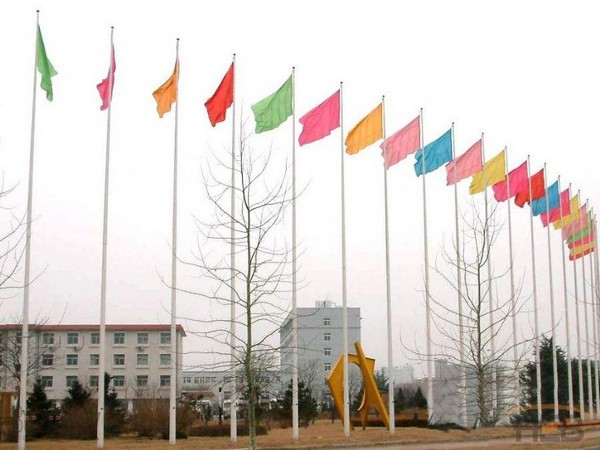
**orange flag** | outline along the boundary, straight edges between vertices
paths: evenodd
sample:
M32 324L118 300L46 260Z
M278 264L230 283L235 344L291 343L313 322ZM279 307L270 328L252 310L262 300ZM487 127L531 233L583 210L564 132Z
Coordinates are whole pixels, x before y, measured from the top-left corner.
M381 103L360 121L348 134L345 141L346 149L346 153L351 155L356 153L380 139L383 138L382 121L382 105Z
M153 96L157 103L157 110L160 118L162 118L164 114L170 111L172 103L176 101L177 97L179 63L177 58L173 73L169 79L157 89L154 91Z

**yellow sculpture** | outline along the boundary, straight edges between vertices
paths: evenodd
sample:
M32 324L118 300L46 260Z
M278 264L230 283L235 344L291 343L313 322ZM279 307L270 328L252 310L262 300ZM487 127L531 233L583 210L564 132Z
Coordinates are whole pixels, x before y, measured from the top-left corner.
M354 344L357 355L348 354L348 361L358 365L362 373L364 388L364 393L359 412L362 426L364 430L367 422L367 416L370 408L373 407L377 410L385 426L389 429L389 417L381 396L375 382L374 374L375 360L372 358L366 358L359 341ZM343 356L340 356L327 379L327 383L330 389L339 417L344 421L343 394L343 379L344 373L343 360ZM350 423L351 430L354 427Z

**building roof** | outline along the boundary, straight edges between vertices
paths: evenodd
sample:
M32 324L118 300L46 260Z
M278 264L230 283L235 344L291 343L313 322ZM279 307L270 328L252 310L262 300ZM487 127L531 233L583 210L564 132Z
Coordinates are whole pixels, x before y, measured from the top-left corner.
M57 325L47 324L39 325L31 324L28 328L38 331L61 331L65 332L70 331L96 331L100 328L99 324L81 324L67 325L63 324ZM170 331L170 325L156 324L106 324L106 331ZM0 324L0 331L5 330L13 330L17 331L21 330L22 326L21 324ZM185 329L179 323L176 327L177 332L186 337Z

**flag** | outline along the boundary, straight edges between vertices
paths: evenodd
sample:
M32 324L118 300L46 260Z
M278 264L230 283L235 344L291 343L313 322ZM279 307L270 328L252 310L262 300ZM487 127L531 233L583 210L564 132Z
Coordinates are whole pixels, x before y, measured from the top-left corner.
M301 146L323 138L331 134L331 131L340 126L340 89L320 104L301 117L299 121L303 126L298 141Z
M554 229L559 229L564 227L572 223L572 221L578 219L579 215L580 205L579 198L579 194L578 194L572 198L570 202L570 207L567 212L563 217L557 221L553 223Z
M285 82L277 91L253 105L251 107L255 117L256 124L255 131L257 134L275 129L284 122L293 114L292 105L292 98L293 88L292 75Z
M215 127L217 123L224 121L226 117L226 110L233 104L234 88L234 63L232 63L213 95L205 103L210 122L213 127Z
M527 162L523 162L520 166L510 171L506 179L497 183L492 185L495 199L499 202L504 201L516 195L520 191L524 189L528 189L528 175Z
M482 169L483 162L482 161L482 143L481 139L474 144L463 154L446 165L447 175L447 185L452 185L474 174Z
M487 187L502 181L506 179L506 163L505 150L504 150L487 162L485 164L482 170L474 174L469 190L470 194L476 194L484 191Z
M346 149L346 153L351 155L356 153L375 142L383 137L382 124L382 105L381 103L374 109L349 131L345 141Z
M572 262L573 261L582 257L594 251L595 247L595 242L591 242L577 247L572 248L569 253L569 258Z
M587 204L584 204L579 210L577 219L574 218L570 224L562 227L562 236L563 240L567 240L570 236L582 230L587 223L588 218L587 209Z
M544 196L532 202L531 205L532 214L536 216L560 206L559 201L559 193L558 182L555 182L548 188Z
M404 127L387 138L381 143L380 148L382 148L382 156L384 157L386 169L404 159L410 154L414 153L420 149L420 116L418 116Z
M555 222L563 217L567 216L570 212L570 190L566 189L561 193L560 198L560 202L559 206L553 209L549 212L544 212L540 215L543 226L546 227L550 222Z
M416 175L419 176L434 171L446 163L452 161L452 130L450 129L438 138L427 145L422 149L417 152L415 156L416 160L414 167Z
M160 118L162 118L164 114L170 111L172 103L177 100L178 83L179 73L179 62L177 58L173 73L169 79L157 89L154 91L153 96L157 103L157 110Z
M569 237L566 242L568 247L571 249L578 246L584 245L588 243L593 242L595 239L591 223L588 223L587 227Z
M47 55L39 24L37 30L36 49L36 66L41 75L41 81L40 86L46 93L46 97L48 101L53 101L53 90L51 77L58 75Z
M109 107L111 103L114 84L116 66L115 57L114 46L111 46L111 58L107 77L104 79L97 86L102 103L100 110L105 110Z
M574 261L595 251L595 246L593 246L580 253L572 255L570 253L569 258L570 261Z
M544 170L542 169L531 177L527 182L519 186L519 190L516 194L515 199L515 204L520 207L522 207L531 200L539 199L545 195L545 191ZM530 183L531 185L531 199L530 198ZM511 188L512 191L512 185Z

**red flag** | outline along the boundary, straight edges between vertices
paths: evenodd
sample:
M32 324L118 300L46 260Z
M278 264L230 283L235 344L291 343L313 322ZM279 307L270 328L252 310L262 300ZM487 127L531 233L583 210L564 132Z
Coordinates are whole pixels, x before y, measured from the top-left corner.
M594 242L595 242L595 236L593 232L592 233L582 237L581 239L572 242L567 244L568 248L571 249L587 244Z
M554 209L549 212L544 212L540 215L544 227L548 226L548 224L556 221L570 214L570 193L569 189L567 189L561 193L560 198L560 203L559 207Z
M543 169L531 176L530 181L519 185L519 190L516 194L515 199L515 204L520 207L524 207L525 203L528 203L532 200L536 200L545 196L546 191L545 188L544 173ZM531 199L530 196L529 185L531 182ZM512 191L512 185L511 188Z
M447 185L451 185L472 175L482 170L483 166L482 157L482 142L481 139L474 144L463 154L454 160L446 164L447 176Z
M569 256L569 260L572 261L573 261L589 254L595 251L595 247L592 247L580 253L572 255L571 253Z
M100 83L97 86L102 102L100 110L104 110L108 108L112 100L112 95L114 86L115 72L116 68L114 46L111 46L111 59L108 73L107 77Z
M205 102L205 106L207 110L210 122L213 127L218 123L224 121L226 117L226 110L233 104L234 91L234 64L233 62L212 97Z
M332 131L340 126L340 91L338 90L332 95L320 104L304 115L299 121L303 126L302 132L300 133L298 141L301 146L305 144L310 143L328 136Z
M523 189L528 190L528 179L527 162L525 162L508 173L508 177L504 180L497 183L492 186L495 198L498 202L507 200L509 198L514 196ZM510 192L508 192L508 188L510 185Z

